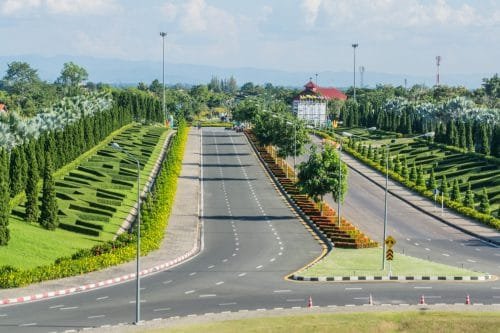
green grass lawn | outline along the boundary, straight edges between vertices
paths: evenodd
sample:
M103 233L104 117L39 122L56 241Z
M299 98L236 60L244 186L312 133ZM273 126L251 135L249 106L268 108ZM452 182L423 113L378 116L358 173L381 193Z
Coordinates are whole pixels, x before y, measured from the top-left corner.
M89 152L82 155L83 157L55 172L56 190L58 197L59 214L61 225L56 231L47 231L35 223L31 224L24 221L24 204L14 207L10 220L11 239L8 246L0 248L0 265L10 265L20 269L25 269L52 263L58 258L71 255L81 248L88 248L100 242L112 239L137 199L137 175L135 163L126 160L126 155L112 150L108 145L111 140L116 141L132 154L138 156L141 163L141 188L143 187L160 153L167 132L163 127L134 125L126 127L114 133Z
M490 312L466 312L409 311L403 312L356 313L342 314L317 314L233 320L195 325L181 326L173 328L142 330L151 333L168 332L172 333L179 332L189 333L193 332L216 333L229 333L238 332L242 333L259 332L273 333L282 332L290 333L297 332L304 333L341 332L379 332L383 333L396 332L421 333L434 332L482 332L489 333L500 332L500 317L498 313Z
M381 268L382 256L382 248L354 249L345 249L335 248L321 261L309 268L297 273L298 275L305 276L387 276L389 272L389 264L387 264L384 272ZM392 263L392 275L407 276L478 276L482 274L480 273L441 264L404 255L399 253L395 253Z

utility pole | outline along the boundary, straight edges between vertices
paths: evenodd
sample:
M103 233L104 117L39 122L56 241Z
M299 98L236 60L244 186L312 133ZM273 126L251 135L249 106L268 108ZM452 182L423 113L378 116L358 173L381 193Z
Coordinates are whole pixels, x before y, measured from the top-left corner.
M439 69L441 60L441 56L436 56L436 65L437 69L436 80L436 86L439 86L440 84L440 78Z

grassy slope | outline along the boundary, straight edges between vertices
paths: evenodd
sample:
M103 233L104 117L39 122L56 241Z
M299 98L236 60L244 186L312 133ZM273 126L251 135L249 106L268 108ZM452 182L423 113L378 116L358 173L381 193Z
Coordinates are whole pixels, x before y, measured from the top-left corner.
M71 255L81 248L88 248L102 241L111 239L125 217L135 202L136 196L136 186L134 182L134 187L129 191L118 212L106 225L105 229L100 238L93 237L59 229L55 231L48 231L42 228L37 224L29 224L15 216L11 216L10 222L11 238L9 246L0 248L0 266L5 265L10 265L22 269L24 269L51 263L57 258ZM121 129L113 133L104 140L97 146L90 151L84 154L75 161L60 169L55 174L57 180L75 167L89 158L98 150L108 145L112 138L118 136L131 126L126 126ZM142 178L141 186L143 186L161 150L167 132L164 132L161 137L148 163L143 169L141 173ZM43 242L38 241L43 237Z
M387 275L389 271L387 263L385 272L381 270L382 252L382 248L356 249L345 249L335 248L329 255L319 262L311 267L299 273L299 275L306 276L344 276L357 275L374 276ZM428 261L395 253L392 265L392 275L424 276L476 276L480 274L476 272Z
M285 332L289 333L298 332L312 332L316 333L323 332L382 332L386 333L393 332L426 332L500 332L500 317L498 313L488 312L465 312L410 311L406 312L357 313L345 314L321 314L264 318L257 318L184 326L170 329L147 330L148 333L171 332L183 332L187 333L202 332L206 333L259 332L271 333L276 332Z

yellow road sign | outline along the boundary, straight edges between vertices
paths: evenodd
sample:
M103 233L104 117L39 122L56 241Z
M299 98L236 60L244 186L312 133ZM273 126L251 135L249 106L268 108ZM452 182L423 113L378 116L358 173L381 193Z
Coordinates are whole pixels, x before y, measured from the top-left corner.
M393 250L391 249L387 249L386 252L386 260L391 261L393 260Z
M396 243L396 241L392 236L388 236L385 241L385 244L389 247L387 248L392 248Z

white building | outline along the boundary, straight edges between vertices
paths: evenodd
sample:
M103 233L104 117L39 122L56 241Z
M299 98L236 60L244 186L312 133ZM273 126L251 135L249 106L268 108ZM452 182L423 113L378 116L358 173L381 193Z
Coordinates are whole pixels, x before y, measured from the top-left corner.
M297 118L301 119L308 123L311 123L317 126L327 124L328 120L327 107L327 102L333 99L346 100L347 96L338 89L334 88L319 87L310 80L304 87L306 88L293 99L293 111Z

